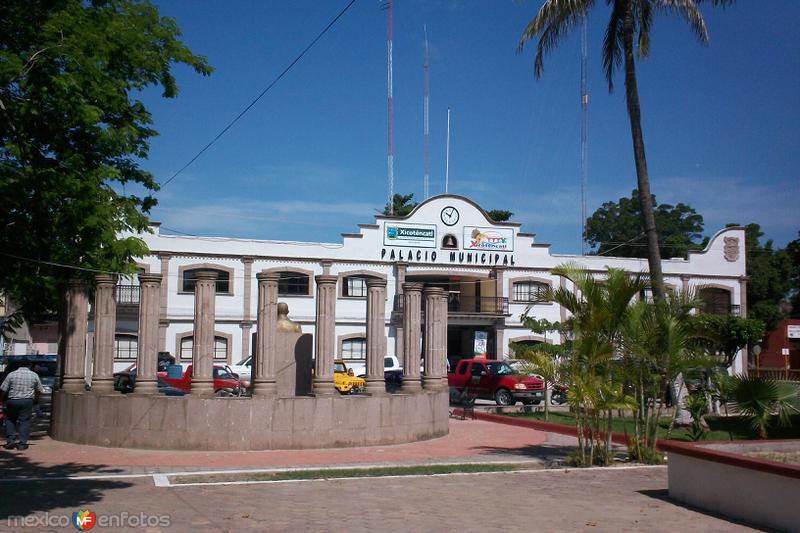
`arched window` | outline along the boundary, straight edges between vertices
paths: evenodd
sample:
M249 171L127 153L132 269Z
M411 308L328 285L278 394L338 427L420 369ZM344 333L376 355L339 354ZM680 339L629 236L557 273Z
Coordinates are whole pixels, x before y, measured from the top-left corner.
M115 335L114 352L114 359L122 361L135 361L137 357L138 347L138 337L134 335Z
M228 339L220 336L214 336L214 361L227 362L228 356ZM193 351L193 336L186 337L183 337L180 342L180 358L186 360L191 360Z
M728 289L713 287L706 287L699 290L699 296L703 303L700 311L707 314L720 315L726 315L730 314L732 310L731 301L731 293Z
M278 292L279 296L310 296L310 275L294 271L279 271Z
M356 270L354 271L342 272L338 273L340 286L340 296L344 298L356 298L365 299L367 295L367 281L370 279L385 279L385 275L380 273L366 270Z
M366 337L354 337L356 338L343 339L341 347L341 359L366 359Z
M512 298L514 302L532 302L538 299L549 286L545 283L533 281L519 281L513 283Z

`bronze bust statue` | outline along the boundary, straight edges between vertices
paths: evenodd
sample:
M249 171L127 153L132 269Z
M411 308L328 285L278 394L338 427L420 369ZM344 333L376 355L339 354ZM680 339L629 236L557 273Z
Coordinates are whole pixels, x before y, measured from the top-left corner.
M280 302L277 307L278 318L277 325L277 331L281 332L302 333L301 326L300 324L293 321L288 318L289 308L286 303Z

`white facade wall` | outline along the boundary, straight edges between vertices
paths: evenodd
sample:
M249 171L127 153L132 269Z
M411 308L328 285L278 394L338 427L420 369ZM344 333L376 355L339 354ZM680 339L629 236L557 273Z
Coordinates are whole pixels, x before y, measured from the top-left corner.
M396 327L391 321L398 286L397 271L405 268L406 281L447 280L451 290L461 290L461 300L475 297L477 281L482 296L508 298L508 315L486 323L479 315L474 327L489 327L502 335L498 355L509 356L508 341L529 339L559 343L554 333L543 339L522 326L519 316L528 309L530 315L552 321L563 321L567 316L559 306L552 304L534 304L513 301L513 282L524 280L548 283L555 288L570 282L551 274L552 267L570 262L601 275L607 267L617 267L632 272L646 272L648 267L646 259L551 254L548 246L535 243L534 235L520 231L520 223L493 223L478 205L468 199L453 195L441 195L425 201L406 218L376 216L373 224L360 224L358 233L343 234L343 242L338 244L161 235L156 226L154 234L141 235L153 254L139 261L150 272L161 272L162 256L169 256L164 279L166 285L166 333L162 349L177 355L179 351L178 338L193 329L194 293L182 291L181 271L188 268L210 267L230 272L230 292L216 296L216 331L229 339L230 362L236 362L253 352L252 338L243 338L243 331L256 332L258 292L257 273L266 270L286 270L309 276L309 295L279 296L279 301L289 304L291 319L301 324L303 332L314 334L316 306L314 276L325 273L338 276L336 308L337 358L341 338L366 332L366 299L346 297L342 292L346 276L374 276L386 279L386 329L388 353L396 353ZM730 290L732 305L741 305L745 273L744 232L742 228L728 228L715 234L703 252L690 252L688 259L669 259L662 262L665 282L677 290L714 286ZM387 237L393 227L427 232L415 242ZM469 238L475 227L481 235L478 246L494 246L506 236L505 248L489 251L468 249L473 240ZM458 239L458 250L442 249L442 240L449 233ZM457 211L458 221L449 226L445 221L445 213ZM469 324L470 316L461 316L450 323ZM249 293L245 292L247 270L249 274ZM495 276L502 276L499 293Z

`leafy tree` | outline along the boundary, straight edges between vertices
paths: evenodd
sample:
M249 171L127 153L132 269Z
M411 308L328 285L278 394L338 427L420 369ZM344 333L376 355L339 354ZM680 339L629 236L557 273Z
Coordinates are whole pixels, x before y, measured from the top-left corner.
M0 196L4 203L0 215L0 286L20 307L24 316L34 321L42 312L58 310L57 295L69 277L92 276L92 272L57 265L67 265L118 272L131 268L131 258L147 252L141 239L119 238L120 232L148 230L147 212L157 203L151 194L159 188L152 175L139 167L139 161L148 156L149 139L156 135L149 112L135 94L150 85L161 85L164 97L176 97L178 90L171 68L180 62L207 76L212 71L203 57L194 55L179 41L180 31L173 19L159 17L158 9L145 0L53 0L4 0L0 6ZM120 193L123 184L140 195Z
M791 263L791 278L790 299L791 309L790 313L793 318L800 318L800 231L799 237L789 243L785 249Z
M749 344L755 344L763 338L765 333L765 325L763 321L756 319L744 319L740 317L729 315L714 315L702 313L688 317L688 323L698 341L698 345L707 349L709 353L716 355L720 358L718 362L729 369L738 352Z
M647 250L643 243L644 233L641 223L641 212L638 191L633 190L630 198L620 198L618 202L604 202L586 221L586 240L594 249L592 253L601 255L607 253L614 256L625 257L647 257ZM682 203L675 205L657 203L654 194L651 197L660 239L660 252L662 257L687 257L688 251L701 249L708 243L708 238L702 239L703 225L703 217L691 207Z
M765 322L768 329L772 329L785 314L781 309L781 304L789 292L792 286L792 267L791 251L787 250L773 249L773 240L768 240L762 246L760 239L764 235L758 224L752 223L745 226L746 268L748 279L747 292L748 316Z
M504 222L509 220L513 216L513 212L506 210L493 209L488 211L487 210L487 214L493 221L498 222Z
M664 285L660 261L661 257L654 210L652 203L642 127L634 51L640 60L648 56L650 45L650 33L654 14L659 11L678 15L687 21L700 41L705 44L708 40L706 25L697 5L704 0L687 0L680 2L669 0L606 0L611 12L603 45L602 58L609 90L613 90L614 71L624 65L627 110L630 123L641 213L641 224L646 236L649 269L655 299L664 298ZM543 57L555 47L569 30L580 22L594 4L594 0L548 0L528 24L519 41L519 51L528 40L539 37L534 64L535 77L540 77L543 71ZM708 0L715 5L730 5L734 0Z
M413 193L406 195L402 195L396 192L393 197L393 205L391 206L387 203L384 208L383 215L403 216L407 216L419 203L410 201L413 199Z

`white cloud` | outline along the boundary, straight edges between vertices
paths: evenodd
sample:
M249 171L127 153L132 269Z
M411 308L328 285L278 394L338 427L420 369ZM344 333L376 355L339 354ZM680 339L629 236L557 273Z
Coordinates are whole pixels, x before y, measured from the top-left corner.
M677 176L658 180L657 188L653 187L659 203L674 203L682 202L691 206L704 217L707 232L711 233L722 228L725 224L734 222L744 224L754 222L759 223L769 236L775 236L779 241L786 232L796 232L800 227L800 213L797 209L796 188L777 181L746 179L742 177L687 177Z

